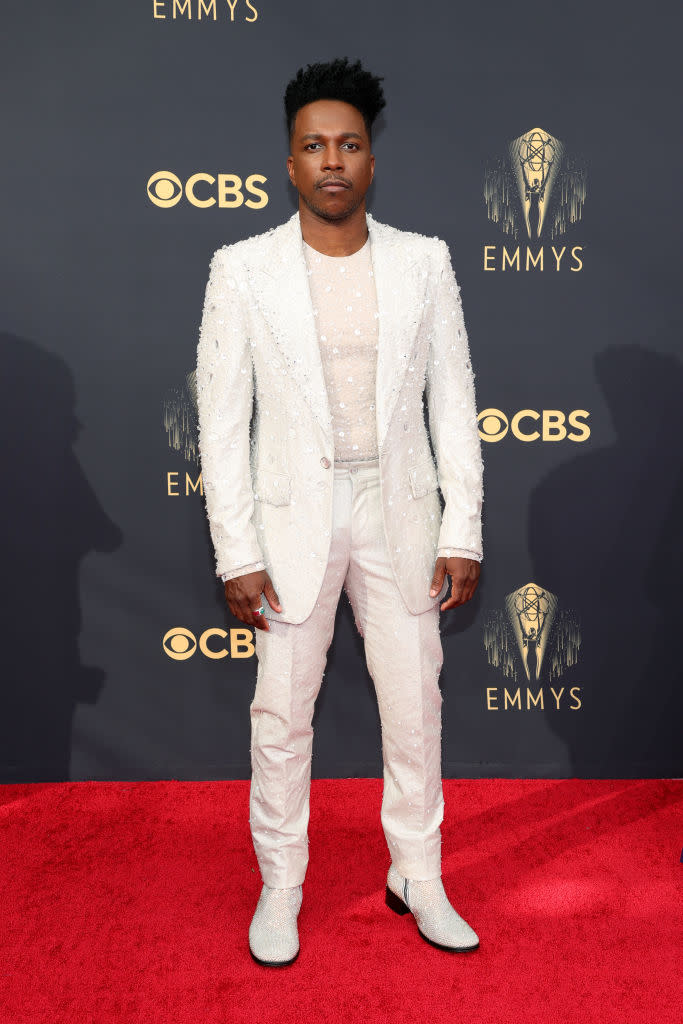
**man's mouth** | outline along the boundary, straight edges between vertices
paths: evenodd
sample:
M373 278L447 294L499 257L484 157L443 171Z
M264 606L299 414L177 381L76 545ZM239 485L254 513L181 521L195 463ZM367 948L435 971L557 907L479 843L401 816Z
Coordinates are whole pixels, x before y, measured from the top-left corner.
M349 188L348 184L340 180L329 180L318 186L319 189L331 192L337 192Z

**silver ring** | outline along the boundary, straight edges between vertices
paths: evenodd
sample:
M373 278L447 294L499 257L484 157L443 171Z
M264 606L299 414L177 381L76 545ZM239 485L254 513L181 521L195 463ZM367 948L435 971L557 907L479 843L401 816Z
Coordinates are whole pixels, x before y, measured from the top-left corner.
M257 609L253 610L254 615L259 615L263 614L264 610L264 606L262 605Z

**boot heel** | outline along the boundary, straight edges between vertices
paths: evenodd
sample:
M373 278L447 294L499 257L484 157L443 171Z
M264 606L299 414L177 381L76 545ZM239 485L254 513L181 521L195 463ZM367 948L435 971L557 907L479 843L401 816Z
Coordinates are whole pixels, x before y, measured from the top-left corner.
M387 885L385 895L385 902L388 907L399 915L403 915L411 912L402 899L400 899Z

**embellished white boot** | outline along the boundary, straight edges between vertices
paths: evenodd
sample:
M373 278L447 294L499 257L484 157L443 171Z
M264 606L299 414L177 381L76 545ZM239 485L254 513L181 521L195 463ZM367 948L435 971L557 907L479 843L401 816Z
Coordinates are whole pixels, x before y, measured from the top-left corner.
M278 967L290 964L298 957L299 945L297 919L302 903L302 885L289 888L271 888L264 884L249 929L249 943L251 954L261 965Z
M388 873L386 893L386 905L399 914L412 913L421 936L432 945L450 951L466 951L476 949L479 945L479 938L472 928L459 916L450 903L444 889L441 878L424 881L407 879L400 875L392 864Z

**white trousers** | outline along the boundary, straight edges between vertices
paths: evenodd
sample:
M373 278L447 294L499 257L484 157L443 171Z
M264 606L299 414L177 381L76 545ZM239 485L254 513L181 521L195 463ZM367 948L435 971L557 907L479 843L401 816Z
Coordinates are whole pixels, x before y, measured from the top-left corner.
M415 616L406 609L393 577L383 529L378 459L370 462L334 463L333 526L329 559L318 600L310 616L299 625L269 619L270 631L256 629L257 683L250 708L251 744L250 830L264 884L279 889L303 883L308 863L308 833L314 705L320 689L342 585L349 596L357 627L364 641L367 666L374 683L381 723L384 782L381 821L392 861L402 876L423 881L441 876L441 831L444 808L441 772L441 694L438 683L443 657L439 623L439 604L447 590L447 580L432 609Z

